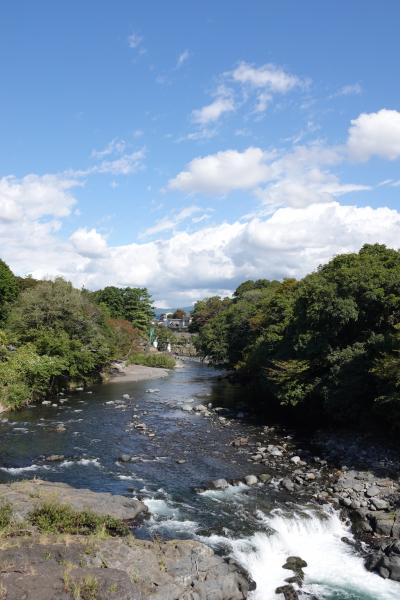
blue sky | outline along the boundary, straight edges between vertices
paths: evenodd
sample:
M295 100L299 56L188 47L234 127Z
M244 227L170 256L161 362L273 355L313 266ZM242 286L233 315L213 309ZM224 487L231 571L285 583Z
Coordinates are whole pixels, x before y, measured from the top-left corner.
M378 241L397 248L400 237L400 156L399 3L393 0L336 2L313 0L167 2L45 1L17 1L2 4L0 26L1 95L0 194L0 254L17 273L45 277L60 275L93 289L109 284L148 286L159 305L186 305L207 294L228 294L246 278L301 276L339 252L358 250L363 243Z

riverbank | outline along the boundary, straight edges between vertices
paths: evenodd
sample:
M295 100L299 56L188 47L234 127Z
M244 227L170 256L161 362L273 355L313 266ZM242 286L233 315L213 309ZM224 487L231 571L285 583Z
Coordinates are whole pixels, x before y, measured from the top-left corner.
M355 540L346 539L363 558L366 569L377 573L384 579L400 580L400 462L397 449L360 433L318 431L308 439L301 439L283 426L266 426L254 438L240 437L232 439L231 444L239 454L247 457L252 466L244 478L232 480L222 478L212 481L198 491L203 494L205 490L227 490L232 486L261 486L270 490L280 490L285 494L286 502L325 506L329 506L339 511L343 523L350 523ZM241 412L198 405L191 409L217 421L222 427L230 427L233 421L247 417ZM297 598L296 589L290 584L300 582L296 578L286 586L287 598Z
M274 590L292 584L291 597L344 600L399 600L400 584L367 571L364 566L366 554L351 530L348 510L340 499L333 499L342 492L334 489L340 477L352 471L368 470L364 463L356 462L370 448L365 457L367 463L375 456L376 461L392 459L387 450L380 451L370 440L365 440L364 448L357 444L354 435L346 439L327 434L325 439L311 439L309 434L278 425L265 427L245 410L250 400L243 396L243 390L231 385L222 372L193 361L183 361L182 367L153 383L146 380L97 385L61 396L52 403L31 405L0 420L0 483L36 476L51 482L64 482L76 489L87 489L129 499L138 498L149 510L134 522L134 538L144 544L159 540L173 545L176 540L202 543L246 570L258 587L247 595L252 600L279 600ZM284 566L292 555L302 560L288 563L304 575L303 587L284 581L297 575ZM370 462L373 477L380 478L384 476ZM398 470L396 462L385 463L386 467L392 466L394 475ZM210 482L226 479L217 487Z
M137 499L73 488L64 484L34 480L0 485L1 517L0 521L1 537L0 558L1 566L0 583L1 597L10 600L30 599L35 600L75 599L106 600L131 600L135 598L150 600L209 598L216 600L244 600L252 584L240 568L218 556L208 547L196 541L145 541L136 539L118 522L133 524L138 517L148 512L147 507ZM114 529L91 532L88 528L97 517L103 518L108 526ZM7 512L7 523L5 517L5 510L8 506L11 513ZM71 531L72 521L76 529Z
M112 383L130 383L146 380L150 380L167 377L171 372L167 369L156 367L151 367L133 364L128 365L123 362L114 362L111 367L110 372L106 381Z

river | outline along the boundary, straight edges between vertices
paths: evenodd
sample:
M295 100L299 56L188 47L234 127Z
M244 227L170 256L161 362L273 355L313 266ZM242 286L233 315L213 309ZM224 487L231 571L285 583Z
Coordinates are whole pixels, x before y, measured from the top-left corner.
M251 600L268 600L281 597L274 592L291 573L281 568L289 555L298 555L307 561L302 597L329 600L399 600L400 584L383 579L365 570L362 559L351 546L342 541L343 536L351 539L351 534L336 512L309 504L297 504L287 498L274 485L249 487L242 484L231 486L225 491L194 491L215 478L239 479L254 471L247 457L229 444L237 436L257 437L263 428L240 420L232 420L227 427L218 420L181 410L180 405L190 402L226 406L230 401L229 387L217 371L201 364L187 361L166 378L148 381L99 385L58 400L52 405L36 405L3 417L0 424L0 482L36 477L101 491L143 498L152 515L137 526L135 534L142 537L192 538L200 540L232 556L248 570L257 585ZM133 426L142 422L154 436L150 437ZM45 457L52 454L64 455L65 459L51 463ZM124 463L117 459L123 454L134 456L134 461ZM124 393L130 395L130 400L123 400ZM66 431L57 431L62 424Z

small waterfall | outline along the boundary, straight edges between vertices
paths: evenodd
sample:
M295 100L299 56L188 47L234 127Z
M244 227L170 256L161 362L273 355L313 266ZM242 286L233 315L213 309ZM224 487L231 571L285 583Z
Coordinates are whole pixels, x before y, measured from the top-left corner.
M384 580L377 575L369 572L364 568L362 557L358 556L351 546L342 541L343 537L352 538L351 534L334 511L322 513L314 510L304 510L287 515L281 510L276 510L270 515L258 514L262 531L256 533L249 538L237 540L224 540L231 548L231 554L251 575L258 587L251 596L252 600L277 600L284 597L275 594L275 589L284 584L284 579L292 575L292 572L281 568L288 556L299 556L308 562L308 567L304 569L305 577L303 590L315 597L325 600L400 600L400 583ZM219 541L215 537L211 542ZM310 598L304 593L304 598ZM219 542L224 542L220 537Z

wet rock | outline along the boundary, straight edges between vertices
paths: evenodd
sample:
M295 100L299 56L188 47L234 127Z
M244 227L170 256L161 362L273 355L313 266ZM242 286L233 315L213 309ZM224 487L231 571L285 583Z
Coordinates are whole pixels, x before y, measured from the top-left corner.
M263 457L262 454L256 454L251 456L251 460L255 461L253 462L258 462L262 460Z
M377 572L384 578L389 578L400 582L400 541L398 540L395 542L382 545L381 549L369 554L365 562L365 566L369 570Z
M291 457L290 461L295 464L297 464L301 462L301 458L298 456L295 456Z
M53 462L61 461L65 459L65 457L64 455L60 455L54 454L46 457L46 461Z
M395 525L396 517L396 513L375 512L377 513L367 515L371 524L373 531L378 534L389 537L391 536Z
M118 457L118 460L121 462L130 462L131 458L131 455L124 453Z
M294 491L295 488L294 483L291 479L287 478L285 478L280 482L281 487L287 491L291 492Z
M217 479L210 482L209 487L211 489L221 490L225 489L230 486L229 485L226 479L220 478L221 479Z
M205 405L201 404L194 406L194 410L197 412L205 413L208 412L207 407Z
M130 395L127 393L126 393L122 395L122 397L124 400L128 400L130 399Z
M261 483L266 483L270 481L272 477L271 475L267 473L263 473L258 476Z
M281 567L296 572L308 566L306 561L301 558L297 556L289 556L286 560L285 564Z
M282 586L276 588L275 593L278 594L283 594L285 600L299 600L299 596L293 585L289 584Z
M254 485L258 483L258 479L257 476L253 475L247 475L244 479L245 483L250 486Z
M193 408L191 405L185 404L187 405L183 405L181 409L186 412L190 412L194 409Z
M187 461L184 459L179 459L175 461L177 462L175 463L180 464L185 464Z

